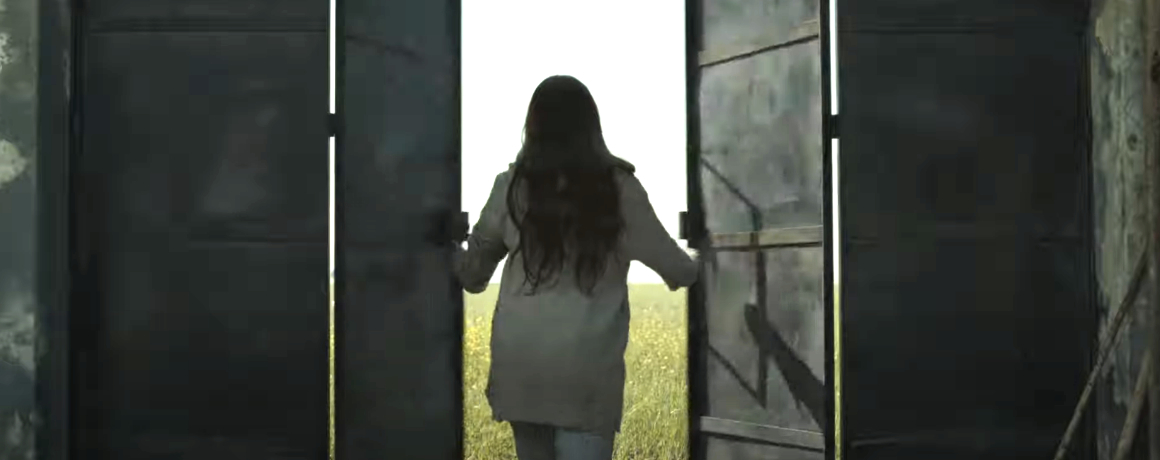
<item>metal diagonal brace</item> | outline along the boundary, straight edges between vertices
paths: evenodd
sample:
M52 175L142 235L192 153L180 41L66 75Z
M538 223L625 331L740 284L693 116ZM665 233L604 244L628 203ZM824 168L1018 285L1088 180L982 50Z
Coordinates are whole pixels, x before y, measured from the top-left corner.
M1108 358L1128 317L1127 313L1137 304L1136 300L1145 275L1147 272L1150 249L1146 246L1139 259L1127 290L1112 321L1101 338L1098 360L1089 375L1076 407L1058 448L1054 456L1054 460L1063 460L1069 448L1096 383L1107 364Z

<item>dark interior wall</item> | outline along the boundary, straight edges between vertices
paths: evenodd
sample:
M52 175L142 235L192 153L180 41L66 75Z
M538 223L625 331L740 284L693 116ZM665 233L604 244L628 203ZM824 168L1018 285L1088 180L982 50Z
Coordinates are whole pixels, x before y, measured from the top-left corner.
M0 459L32 459L34 432L31 426L34 404L36 316L35 276L36 184L35 178L37 145L36 138L37 57L36 42L37 0L0 0Z
M874 0L841 2L837 7L840 102L841 341L844 455L861 459L1008 459L1049 458L1066 426L1088 370L1096 329L1090 216L1086 21L1090 7L1083 1ZM1092 458L1085 455L1087 431L1080 431L1074 458Z
M83 3L75 18L74 130L68 156L70 227L69 369L70 433L75 458L88 460L274 458L324 458L327 451L328 232L327 227L328 6L326 0L144 0L109 0Z
M1144 249L1147 238L1147 200L1150 177L1145 167L1144 111L1144 0L1094 0L1089 31L1090 73L1092 116L1093 207L1095 232L1095 259L1099 298L1100 328L1106 327L1124 298L1136 261ZM1128 323L1110 359L1109 371L1100 383L1095 401L1098 424L1097 444L1100 460L1112 458L1121 430L1147 343L1147 303L1153 294L1145 282Z

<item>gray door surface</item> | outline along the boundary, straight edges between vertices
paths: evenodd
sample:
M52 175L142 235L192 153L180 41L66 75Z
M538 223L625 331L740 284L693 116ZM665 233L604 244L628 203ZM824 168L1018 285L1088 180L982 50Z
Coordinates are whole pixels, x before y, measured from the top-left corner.
M1085 28L1088 4L1074 0L840 0L836 11L840 116L841 297L843 432L846 459L1048 459L1061 438L1088 371L1096 324L1091 254ZM1071 458L1089 458L1083 430Z
M450 275L448 235L439 232L441 224L458 214L460 204L459 127L459 61L460 12L458 0L339 0L338 78L339 115L336 204L336 315L337 455L343 460L399 459L418 460L459 460L462 448L462 398L461 373L462 291Z
M326 0L113 0L75 3L74 129L78 132L70 158L73 254L71 313L73 459L322 459L327 451L327 5Z
M704 271L701 283L690 290L690 434L692 459L823 459L825 449L824 429L828 418L826 391L826 261L824 245L826 167L823 131L822 24L818 0L691 0L688 4L690 68L689 238L703 249Z

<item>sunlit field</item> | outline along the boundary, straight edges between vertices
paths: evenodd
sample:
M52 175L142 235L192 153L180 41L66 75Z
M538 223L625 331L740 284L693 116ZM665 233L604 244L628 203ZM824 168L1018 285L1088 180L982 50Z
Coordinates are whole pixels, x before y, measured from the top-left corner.
M631 318L629 343L625 356L627 371L623 425L616 442L615 460L687 460L686 339L685 290L670 292L662 285L631 285L630 290ZM476 295L465 295L464 365L465 460L516 460L510 425L493 422L485 394L489 357L490 326L498 285L492 285L486 292Z

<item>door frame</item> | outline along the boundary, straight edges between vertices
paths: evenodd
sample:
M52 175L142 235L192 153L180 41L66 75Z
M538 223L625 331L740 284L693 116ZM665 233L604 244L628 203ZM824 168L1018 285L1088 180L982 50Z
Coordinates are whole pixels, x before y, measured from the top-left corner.
M835 232L841 232L834 221L835 207L834 176L833 146L839 139L838 124L838 101L831 98L836 92L836 79L831 77L837 73L832 67L836 60L833 52L836 27L835 12L830 8L837 5L838 0L819 0L819 31L821 94L823 114L822 126L823 178L823 254L824 259L823 290L824 327L825 347L824 368L826 373L824 381L826 420L823 427L824 449L824 459L831 460L842 457L844 449L844 439L839 435L843 432L842 401L839 397L841 386L841 363L837 356L841 349L841 335L837 328L840 304L836 298L835 270L834 257L840 257L840 252L835 252Z
M70 370L73 344L70 340L72 245L71 217L72 213L70 159L77 147L79 99L71 96L77 94L76 70L79 62L78 23L77 2L37 1L38 41L35 58L38 62L36 94L37 101L36 193L36 303L37 347L35 363L35 410L43 420L36 430L35 450L39 460L67 460L71 457L73 428L71 419Z

